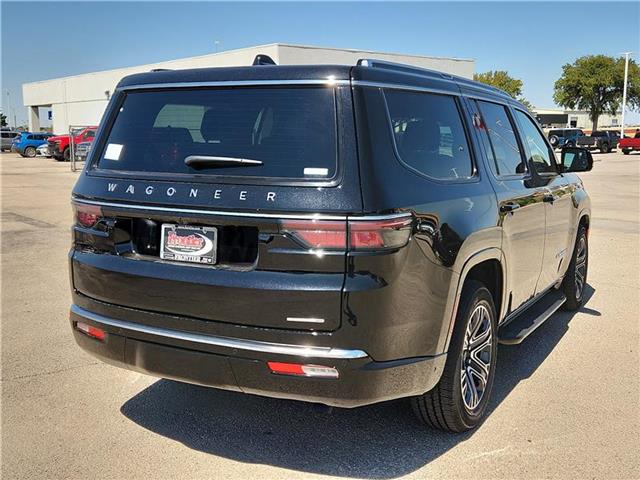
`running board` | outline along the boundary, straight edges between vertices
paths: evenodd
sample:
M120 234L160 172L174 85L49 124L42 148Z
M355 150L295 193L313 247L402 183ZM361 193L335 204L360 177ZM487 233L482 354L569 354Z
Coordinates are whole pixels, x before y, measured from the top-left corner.
M553 289L520 314L500 327L498 331L499 344L512 345L519 344L555 313L566 301L566 296L558 290Z

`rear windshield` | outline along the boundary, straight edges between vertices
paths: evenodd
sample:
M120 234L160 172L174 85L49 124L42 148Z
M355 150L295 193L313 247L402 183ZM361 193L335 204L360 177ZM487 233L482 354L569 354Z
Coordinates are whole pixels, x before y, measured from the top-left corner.
M266 88L186 89L127 93L97 160L97 165L100 169L138 172L291 178L320 180L333 178L337 170L335 94L331 88ZM199 157L197 162L189 166L185 164L186 157Z

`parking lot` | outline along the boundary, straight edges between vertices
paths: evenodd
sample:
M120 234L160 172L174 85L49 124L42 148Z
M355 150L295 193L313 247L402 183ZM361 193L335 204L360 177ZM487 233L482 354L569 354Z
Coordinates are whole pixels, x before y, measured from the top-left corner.
M485 423L469 434L451 435L420 427L403 401L355 409L326 411L308 404L250 396L157 379L102 364L76 347L68 324L69 292L67 262L71 216L69 195L77 174L69 172L69 165L44 158L25 159L13 154L2 154L2 246L2 478L318 478L335 477L358 478L640 478L640 340L638 316L640 311L640 154L625 156L620 153L595 154L594 171L581 175L592 198L588 302L578 313L558 313L520 346L500 347L492 410Z

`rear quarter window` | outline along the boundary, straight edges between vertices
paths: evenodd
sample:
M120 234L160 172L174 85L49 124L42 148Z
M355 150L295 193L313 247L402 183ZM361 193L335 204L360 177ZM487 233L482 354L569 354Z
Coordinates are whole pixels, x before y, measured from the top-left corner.
M204 174L220 176L240 176L321 180L334 178L337 169L336 126L336 108L333 88L324 87L274 88L243 88L218 89L183 89L130 92L126 94L96 162L97 169L134 172L170 174ZM260 161L262 165L240 166L220 165L196 168L185 164L185 158L191 156L222 157L228 159L244 159Z
M410 92L395 90L384 90L394 139L398 155L403 164L415 171L431 178L445 180L465 179L473 176L473 166L466 134L455 98L447 95Z

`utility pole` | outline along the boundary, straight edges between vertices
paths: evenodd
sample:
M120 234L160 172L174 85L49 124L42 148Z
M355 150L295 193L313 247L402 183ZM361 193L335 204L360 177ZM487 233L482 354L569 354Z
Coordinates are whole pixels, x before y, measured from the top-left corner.
M621 131L620 138L624 138L625 114L626 103L627 95L628 75L628 71L629 57L634 52L624 52L621 54L625 56L624 84L623 91L622 112L621 127Z

